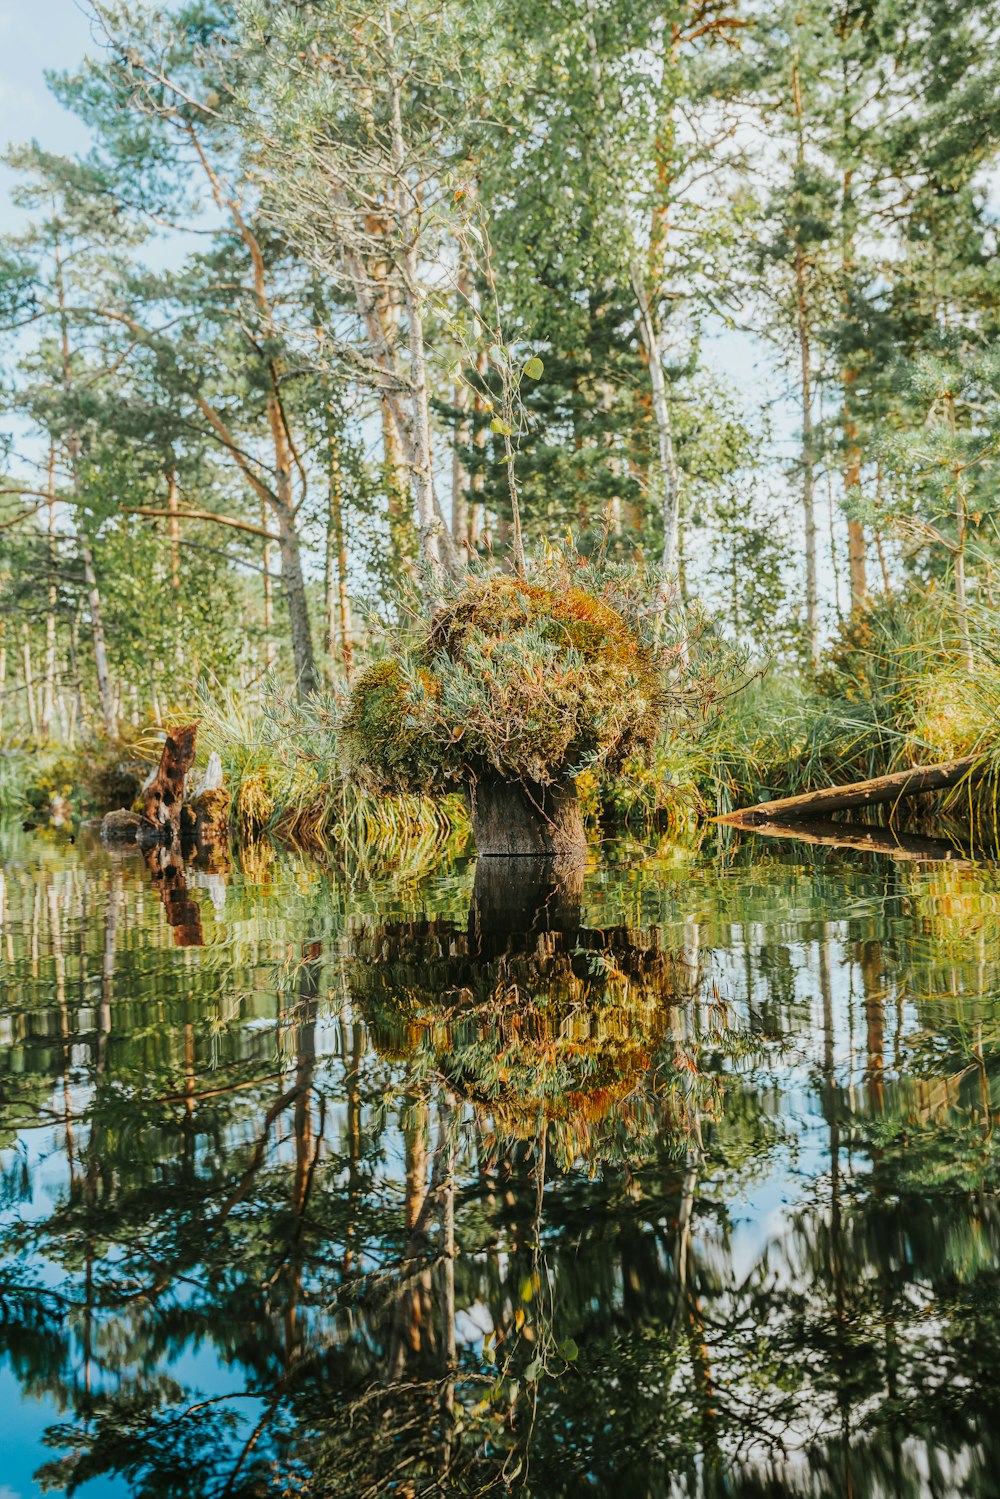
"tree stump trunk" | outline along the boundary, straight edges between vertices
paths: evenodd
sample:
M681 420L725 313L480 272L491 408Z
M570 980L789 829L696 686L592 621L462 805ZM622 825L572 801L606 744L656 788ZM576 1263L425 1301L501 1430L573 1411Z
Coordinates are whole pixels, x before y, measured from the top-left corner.
M162 828L169 822L174 836L179 829L181 809L184 797L185 778L193 763L198 724L194 724L167 733L158 770L142 791L143 813L155 828Z
M552 786L544 787L520 782L480 779L468 785L468 798L477 850L481 856L520 856L585 858L586 840L582 814L574 782L570 779Z

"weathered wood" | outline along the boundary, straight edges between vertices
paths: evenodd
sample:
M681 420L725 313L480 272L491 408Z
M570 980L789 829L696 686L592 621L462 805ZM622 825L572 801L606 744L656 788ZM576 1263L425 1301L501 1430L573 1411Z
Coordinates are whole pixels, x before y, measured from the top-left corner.
M715 822L734 826L754 827L764 823L823 817L842 810L856 810L870 806L897 802L925 792L949 789L965 781L977 779L987 768L983 757L967 756L937 765L915 767L889 775L851 784L827 787L820 790L757 805L716 817Z
M198 724L194 724L170 731L166 737L159 766L156 773L143 789L142 804L145 817L155 826L160 827L169 822L175 832L179 829L181 808L184 797L185 778L193 763Z
M546 787L483 778L471 784L467 790L477 852L482 856L572 857L582 861L586 854L586 836L575 784L572 780Z
M842 823L800 820L787 824L774 821L763 822L751 829L755 836L771 837L855 851L878 853L900 861L929 862L946 861L963 868L972 867L977 862L945 840L901 834L889 828L860 826Z
M227 839L230 797L224 786L223 768L219 754L213 750L204 773L190 794L183 808L184 823L182 837L191 837L199 850Z

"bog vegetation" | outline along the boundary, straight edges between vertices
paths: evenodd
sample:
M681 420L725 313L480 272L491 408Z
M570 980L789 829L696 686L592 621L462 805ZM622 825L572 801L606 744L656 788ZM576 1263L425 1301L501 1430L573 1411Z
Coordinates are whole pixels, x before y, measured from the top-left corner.
M0 802L44 810L126 799L136 764L164 724L201 718L201 748L221 753L238 826L365 848L377 837L420 847L464 830L461 788L485 773L544 785L574 776L595 819L673 825L732 805L964 753L1000 756L996 504L1000 403L996 245L1000 140L1000 5L991 1L694 0L495 5L488 0L327 1L280 10L253 0L137 5L91 0L92 44L76 71L48 81L78 125L79 150L63 157L36 141L8 148L15 198L0 250L4 441L0 486ZM976 810L991 812L995 779L985 779Z

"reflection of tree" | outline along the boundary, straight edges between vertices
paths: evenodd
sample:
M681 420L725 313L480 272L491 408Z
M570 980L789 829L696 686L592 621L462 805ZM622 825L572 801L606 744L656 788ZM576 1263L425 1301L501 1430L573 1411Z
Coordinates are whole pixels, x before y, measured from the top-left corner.
M855 1495L990 1492L998 1457L990 1374L1000 1354L1000 1222L994 1124L1000 1097L1000 935L982 919L997 899L989 871L838 863L837 851L692 866L609 867L585 886L478 888L470 914L461 871L411 891L327 882L306 865L272 862L263 899L248 861L237 865L203 949L178 951L141 863L81 865L46 846L36 880L8 876L1 948L13 974L0 1075L0 1141L22 1140L2 1155L0 1347L23 1387L60 1407L51 1476L65 1481L118 1472L142 1495L496 1493L527 1483L541 1494L634 1493Z

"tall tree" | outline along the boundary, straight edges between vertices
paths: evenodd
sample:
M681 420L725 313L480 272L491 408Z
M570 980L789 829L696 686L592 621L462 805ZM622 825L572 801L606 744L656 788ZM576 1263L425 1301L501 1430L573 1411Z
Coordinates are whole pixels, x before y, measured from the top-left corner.
M259 201L248 177L243 144L231 121L238 76L219 65L219 52L232 43L230 16L210 5L194 4L176 12L101 4L95 8L114 49L113 59L60 82L59 93L95 129L118 202L133 203L144 219L208 240L208 248L190 255L178 273L133 278L99 310L157 356L165 386L189 409L191 419L238 471L258 506L265 506L280 552L297 687L303 697L319 686L299 534L309 478L294 418L290 371L279 308L288 298L307 297L306 277L297 276L284 246L261 220ZM205 211L192 213L191 188L196 182L207 197Z

